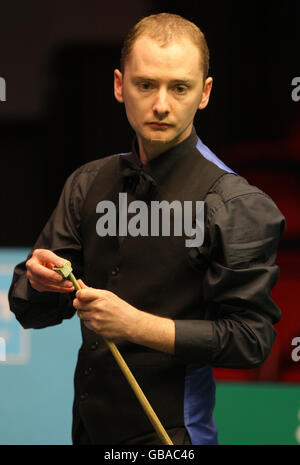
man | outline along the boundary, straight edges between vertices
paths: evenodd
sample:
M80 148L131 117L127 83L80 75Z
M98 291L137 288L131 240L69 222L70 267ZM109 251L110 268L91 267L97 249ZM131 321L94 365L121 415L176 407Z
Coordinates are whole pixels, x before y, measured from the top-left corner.
M96 160L78 169L67 181L56 209L42 232L27 261L16 267L9 295L11 308L24 328L39 328L60 323L63 319L72 317L76 311L81 320L83 343L79 353L75 377L73 444L159 444L153 429L104 343L102 336L114 340L161 421L175 444L217 444L217 430L213 417L215 387L211 367L250 368L259 366L269 354L276 334L272 325L280 320L280 311L271 298L271 290L278 278L278 268L274 264L279 240L284 229L284 218L268 196L235 173L222 162L198 139L193 124L195 113L208 105L213 80L208 75L208 49L202 32L192 23L176 15L160 14L144 18L130 32L123 47L121 70L114 70L115 98L125 105L127 117L136 134L132 152ZM205 201L205 225L204 244L187 248L183 236L146 235L99 234L98 222L101 202L112 202L118 211L118 195L126 192L128 203L141 199L147 206L156 201ZM70 261L83 289L74 294L73 283L64 280L53 270L53 266L62 266L66 259Z

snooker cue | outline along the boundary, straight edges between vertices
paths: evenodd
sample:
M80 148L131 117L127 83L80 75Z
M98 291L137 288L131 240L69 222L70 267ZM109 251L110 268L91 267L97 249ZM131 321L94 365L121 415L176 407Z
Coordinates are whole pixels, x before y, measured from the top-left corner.
M112 354L133 391L141 405L158 436L164 445L173 445L172 441L164 428L145 395L140 387L132 373L118 349L114 343L104 337L103 338ZM68 262L66 262L63 267L54 267L53 270L59 272L64 279L69 279L73 284L76 290L80 290L81 289L73 273L72 274L72 269Z

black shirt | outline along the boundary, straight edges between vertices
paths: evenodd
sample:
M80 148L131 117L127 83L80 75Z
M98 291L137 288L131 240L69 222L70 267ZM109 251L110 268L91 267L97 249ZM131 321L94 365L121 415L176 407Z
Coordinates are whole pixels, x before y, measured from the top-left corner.
M205 245L187 252L195 266L203 259L207 260L208 265L202 285L204 300L210 303L205 320L175 320L175 353L189 362L198 361L201 352L201 362L217 367L252 368L261 364L270 352L276 333L272 325L280 321L281 311L272 300L271 291L279 276L279 270L275 263L278 244L285 227L285 219L269 196L229 170L229 174L223 176L215 183L206 196ZM108 157L91 162L77 169L67 180L57 206L33 248L49 249L71 260L79 277L81 271L80 256L82 247L80 231L82 208L89 189L100 170L107 163ZM60 323L65 318L70 318L76 312L72 305L72 296L63 294L39 293L32 289L26 277L25 261L16 267L9 295L11 308L24 328L39 328ZM147 164L145 169L159 185L170 171L176 160L184 155L189 147L195 146L215 163L222 163L201 143L194 130L189 138ZM134 145L130 158L140 163Z

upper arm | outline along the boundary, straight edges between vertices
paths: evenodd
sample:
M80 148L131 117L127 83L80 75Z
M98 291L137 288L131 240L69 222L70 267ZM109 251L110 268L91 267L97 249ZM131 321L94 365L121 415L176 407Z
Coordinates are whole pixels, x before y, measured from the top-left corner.
M275 262L279 242L285 227L285 220L273 201L265 194L252 186L246 187L243 190L228 198L224 197L219 203L208 225L209 235L209 245L210 263L205 276L204 285L204 297L206 301L211 301L221 304L231 305L243 308L249 308L266 315L274 322L280 320L280 312L271 297L271 291L279 278L279 270Z

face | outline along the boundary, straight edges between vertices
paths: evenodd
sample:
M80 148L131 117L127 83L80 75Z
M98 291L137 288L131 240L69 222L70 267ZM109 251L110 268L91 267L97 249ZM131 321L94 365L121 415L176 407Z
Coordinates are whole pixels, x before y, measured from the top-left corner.
M208 102L212 84L212 77L203 82L200 51L189 39L184 37L171 43L165 47L161 47L158 42L146 36L141 36L136 41L125 65L125 69L123 75L119 70L115 70L114 79L115 96L118 101L124 103L128 120L136 133L140 148L140 153L144 149L148 154L162 152L185 139L191 133L194 117L197 110L205 108Z

